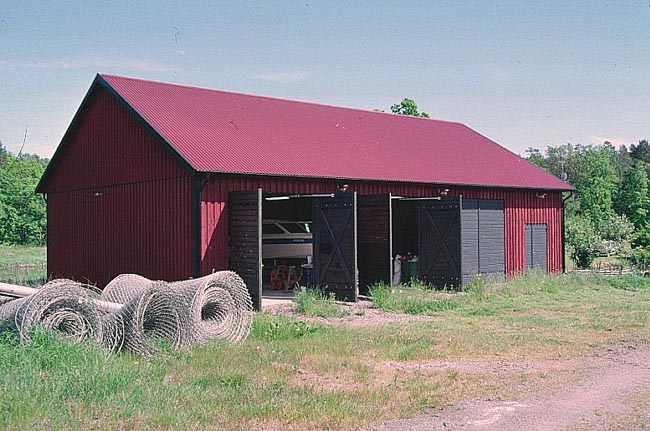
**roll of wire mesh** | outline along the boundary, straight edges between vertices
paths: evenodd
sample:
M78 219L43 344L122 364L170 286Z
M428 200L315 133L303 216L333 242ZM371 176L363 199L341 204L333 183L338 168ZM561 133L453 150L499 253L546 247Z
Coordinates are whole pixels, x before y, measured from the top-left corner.
M133 274L123 274L112 280L103 291L100 298L105 302L122 304L120 308L115 310L106 318L122 328L122 334L121 347L136 354L143 355L149 355L164 343L168 343L170 348L177 350L186 345L186 328L188 324L187 320L179 309L179 299L168 287L167 283L161 282L155 282L141 276Z
M190 325L191 341L199 344L212 339L224 339L230 342L238 342L247 336L251 328L253 310L251 297L243 280L235 273L231 271L220 271L203 277L179 282L170 283L170 287L178 292L185 308L182 312L189 316Z
M45 329L62 336L74 342L89 340L102 343L102 323L100 319L101 311L96 302L98 295L89 286L70 280L59 279L49 282L39 289L31 296L17 300L22 302L15 312L14 319L15 326L23 342L29 342L32 330L37 324Z
M23 342L29 342L32 330L36 324L76 342L88 340L101 344L111 352L126 350L138 355L148 356L165 347L179 350L214 339L222 339L233 343L243 340L251 330L253 310L251 298L244 282L237 274L231 271L220 271L200 278L170 283L151 280L135 274L125 274L115 277L100 294L91 286L65 279L51 281L39 289L24 288L29 296L11 300L0 304L0 328L16 331Z

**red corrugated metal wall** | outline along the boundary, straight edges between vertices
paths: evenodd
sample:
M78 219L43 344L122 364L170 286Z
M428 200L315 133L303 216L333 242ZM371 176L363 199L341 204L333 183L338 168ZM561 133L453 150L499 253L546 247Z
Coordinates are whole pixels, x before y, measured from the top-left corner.
M45 188L48 200L48 271L51 276L71 278L81 281L89 281L103 287L111 278L120 273L133 272L156 279L179 279L191 276L191 187L189 175L162 145L154 140L141 124L103 88L95 87L85 104L76 129L72 129L54 160L57 166Z
M191 277L191 239L190 184L188 178L173 179L48 194L48 270L51 277L62 277L91 282L103 287L115 276L122 273L136 273L152 279L176 280Z
M248 190L260 188L265 192L276 193L328 193L336 191L338 184L349 184L349 191L355 191L361 194L374 194L391 193L396 196L427 197L438 195L440 187L435 185L368 182L356 182L345 180L329 180L263 177L257 176L213 175L202 193L202 272L207 273L215 269L225 269L228 265L228 238L227 201L228 191L237 190ZM467 198L494 199L504 200L505 210L505 218L506 274L511 275L523 272L525 268L525 238L524 231L526 223L538 223L547 224L548 234L548 272L558 272L562 270L562 205L560 192L548 192L544 198L537 197L537 191L531 190L497 189L486 189L471 187L450 187L449 195L461 195Z

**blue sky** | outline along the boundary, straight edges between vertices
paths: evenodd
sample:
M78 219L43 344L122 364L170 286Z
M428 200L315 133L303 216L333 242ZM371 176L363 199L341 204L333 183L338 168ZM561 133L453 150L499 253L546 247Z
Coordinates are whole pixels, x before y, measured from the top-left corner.
M462 122L520 155L528 148L568 143L599 144L605 140L628 145L650 137L650 1L351 1L207 1L199 2L55 1L2 1L0 8L0 141L15 154L25 140L25 152L51 157L94 77L98 72L365 109L384 109L408 96L434 118Z

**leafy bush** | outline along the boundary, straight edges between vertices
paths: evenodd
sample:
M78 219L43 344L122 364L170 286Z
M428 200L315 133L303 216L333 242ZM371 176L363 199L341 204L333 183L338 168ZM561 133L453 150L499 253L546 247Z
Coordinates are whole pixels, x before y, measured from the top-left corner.
M276 316L263 313L255 316L252 329L249 338L261 340L286 340L290 339L301 338L307 335L317 332L320 328L311 325L303 321L281 316Z
M601 250L601 236L597 233L595 228L591 222L587 218L573 217L566 220L566 243L571 257L575 262L577 267L581 269L589 268L594 259L596 258Z
M641 227L637 229L632 241L632 244L637 247L650 247L650 224L646 224Z
M645 270L650 266L650 249L643 247L636 247L632 252L630 259L631 263L635 266L640 269Z

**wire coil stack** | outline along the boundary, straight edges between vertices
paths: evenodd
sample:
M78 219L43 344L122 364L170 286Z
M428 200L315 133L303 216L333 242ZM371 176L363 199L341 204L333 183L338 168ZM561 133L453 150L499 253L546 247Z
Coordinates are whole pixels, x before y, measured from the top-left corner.
M91 341L101 345L111 352L128 351L138 355L147 356L166 346L177 351L212 340L222 339L234 344L246 338L251 329L253 310L251 297L242 278L232 271L221 271L199 278L176 282L153 281L135 274L122 274L113 279L100 294L91 286L65 279L53 280L39 289L20 288L19 294L14 289L11 294L17 298L0 304L0 327L17 332L22 342L29 342L32 328L36 325L76 342Z

